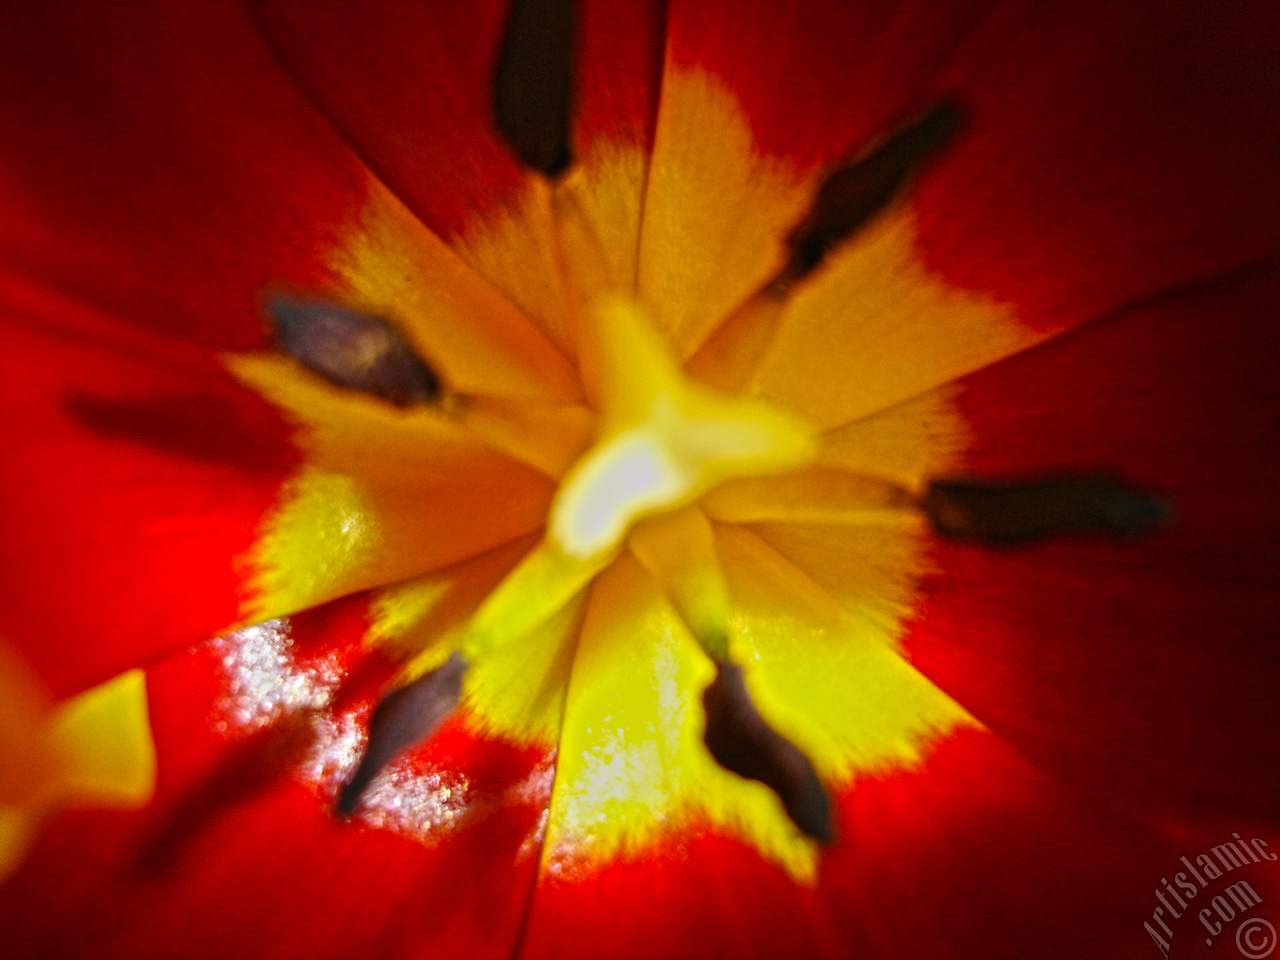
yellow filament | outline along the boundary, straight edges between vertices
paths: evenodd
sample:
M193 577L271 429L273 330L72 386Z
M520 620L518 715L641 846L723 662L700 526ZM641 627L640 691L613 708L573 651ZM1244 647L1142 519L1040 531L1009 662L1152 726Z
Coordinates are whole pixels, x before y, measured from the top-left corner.
M628 539L631 551L663 590L694 638L709 656L718 660L727 658L731 610L726 586L717 556L711 524L695 505L639 524Z

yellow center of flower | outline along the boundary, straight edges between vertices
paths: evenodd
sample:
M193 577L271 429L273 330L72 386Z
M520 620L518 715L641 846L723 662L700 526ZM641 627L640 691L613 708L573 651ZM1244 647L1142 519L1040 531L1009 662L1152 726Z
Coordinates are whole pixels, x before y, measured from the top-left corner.
M757 401L722 396L685 377L636 301L617 297L596 306L593 313L602 394L599 433L594 445L572 468L559 488L549 518L549 539L570 555L584 560L614 548L637 519L688 504L722 482L736 476L781 473L804 464L817 454L813 431L799 419Z
M1031 342L1001 305L943 284L919 263L907 208L882 216L775 310L776 327L756 355L713 333L780 269L787 232L800 218L816 181L760 156L735 100L710 77L668 68L652 155L620 143L594 143L565 183L534 181L517 203L446 245L376 184L363 217L334 245L334 299L391 319L451 392L443 404L401 409L326 383L280 355L229 358L234 373L297 419L307 464L289 484L250 558L255 588L245 607L245 622L277 617L362 590L376 590L369 641L404 652L409 679L461 652L471 665L464 686L465 721L479 731L557 750L544 868L570 872L643 850L678 831L707 830L736 836L800 876L812 875L817 855L768 788L718 767L703 744L701 695L723 655L741 664L761 715L805 753L833 790L920 763L930 743L973 718L912 668L897 644L923 565L923 523L903 505L927 478L946 473L966 438L943 384Z

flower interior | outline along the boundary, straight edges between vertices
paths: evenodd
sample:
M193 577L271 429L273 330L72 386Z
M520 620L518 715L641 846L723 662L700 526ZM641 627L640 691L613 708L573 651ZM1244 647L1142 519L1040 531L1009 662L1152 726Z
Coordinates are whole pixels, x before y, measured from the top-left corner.
M820 845L840 841L829 796L864 777L918 765L936 741L978 721L912 667L899 645L933 534L1009 543L1065 531L1139 532L1161 519L1159 504L1110 477L1023 478L1004 484L953 477L967 435L944 383L1035 342L1005 306L937 279L915 252L909 190L960 126L960 110L944 103L905 120L831 171L805 171L761 160L742 110L713 76L668 66L653 150L602 138L571 150L571 23L531 25L516 2L495 73L495 127L531 174L524 192L447 245L375 181L363 212L328 253L333 288L270 298L279 351L227 358L233 373L292 417L306 462L288 484L250 559L255 579L244 622L270 621L361 591L375 592L367 640L399 665L333 792L338 816L371 816L384 770L455 715L479 731L557 751L544 857L565 869L637 852L678 830L714 830L739 838L801 878L813 875Z

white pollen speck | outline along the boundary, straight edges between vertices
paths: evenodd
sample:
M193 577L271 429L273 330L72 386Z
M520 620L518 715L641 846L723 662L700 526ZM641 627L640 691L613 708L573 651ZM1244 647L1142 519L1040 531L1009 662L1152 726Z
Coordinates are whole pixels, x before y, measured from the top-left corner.
M272 620L230 633L212 640L212 646L226 673L228 692L219 706L222 717L215 722L215 728L229 737L256 731L298 714L309 714L314 740L304 760L291 772L329 804L357 767L367 741L367 713L326 713L332 704L343 674L336 656L300 666L295 657L287 620ZM376 779L362 799L358 819L368 825L388 829L424 843L433 843L461 821L467 808L470 785L464 777L444 771L417 772L395 762Z
M439 771L422 774L392 767L376 779L362 800L362 820L372 826L387 828L425 843L433 843L457 825L466 812L470 784L463 776Z
M315 743L298 772L303 781L317 786L324 796L333 797L354 772L359 763L367 737L363 724L350 714L337 716L320 716L314 721Z
M286 621L273 620L245 628L215 639L212 644L221 659L228 678L229 692L224 707L233 723L246 730L256 730L299 710L315 710L328 706L340 677L336 665L329 662L303 671L296 666L291 649L292 645Z

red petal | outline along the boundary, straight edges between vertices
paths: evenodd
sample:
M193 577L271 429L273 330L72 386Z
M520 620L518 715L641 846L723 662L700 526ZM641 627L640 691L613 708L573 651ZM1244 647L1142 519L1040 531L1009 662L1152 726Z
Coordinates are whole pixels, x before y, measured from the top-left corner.
M962 407L976 437L968 466L978 474L1004 476L1080 468L1114 469L1171 499L1179 516L1170 529L1142 542L1067 540L1023 550L996 551L950 544L938 547L939 576L906 646L913 661L926 675L1035 761L1075 785L1157 811L1215 805L1225 810L1275 810L1280 791L1280 754L1268 732L1280 721L1274 641L1278 628L1275 571L1280 568L1280 461L1273 450L1280 420L1275 359L1280 353L1280 329L1272 320L1280 283L1275 272L1191 290L1096 324L966 379Z
M1015 303L1024 322L1042 329L1074 324L1143 295L1274 253L1280 243L1280 224L1271 213L1280 203L1280 128L1274 122L1280 87L1267 44L1277 31L1274 4L1162 6L1095 3L1030 7L1012 3L908 4L771 3L766 0L674 0L669 19L668 66L699 67L725 80L743 102L761 151L813 168L829 164L944 96L956 96L971 117L966 134L921 179L914 202L920 216L920 246L927 263L953 283Z
M801 887L746 848L714 835L682 838L657 857L603 866L585 878L544 872L535 898L524 954L532 958L566 956L586 942L595 958L734 956L768 958L851 957L891 960L907 957L970 958L979 944L982 957L1075 956L1141 957L1152 947L1141 925L1157 904L1150 891L1177 866L1177 859L1229 838L1229 832L1165 837L1087 809L1008 746L987 732L967 731L939 745L918 771L859 780L843 795L837 845L825 854L817 888ZM1182 940L1196 937L1191 919Z
M233 562L250 544L294 458L286 433L274 411L233 383L215 360L198 349L177 346L31 292L24 298L3 297L7 317L0 360L0 403L5 411L4 466L0 473L5 549L0 556L0 632L18 646L60 697L175 649L198 643L232 623L238 617L238 577ZM64 324L96 332L98 343L39 330Z
M491 116L492 73L496 48L507 4L501 0L479 3L423 5L410 0L357 7L279 0L261 5L259 16L266 34L303 87L368 164L430 227L446 235L459 233L518 187L525 177L498 138ZM653 2L618 4L585 1L580 5L580 42L577 55L578 139L608 135L642 143L651 126L658 81L662 4Z
M783 6L764 0L672 0L668 21L667 68L704 68L731 87L750 117L755 141L765 155L786 158L804 168L820 167L860 147L921 102L920 86L940 72L956 44L980 35L984 21L994 15L988 0L928 6L852 4L813 0Z
M281 750L267 750L249 767L235 758L251 741L233 723L229 734L214 732L228 720L224 671L217 649L208 645L163 665L148 676L161 779L152 809L143 815L66 814L53 823L0 901L7 957L288 957L333 958L429 956L508 957L514 946L531 886L550 778L545 754L468 734L459 724L445 730L416 759L424 771L442 770L467 785L456 819L417 840L355 820L342 824ZM363 629L362 604L346 603L295 621L295 657L321 657L357 644Z
M129 320L219 347L247 347L261 343L265 327L256 309L265 287L283 283L311 290L323 279L317 255L337 225L358 212L367 192L367 173L299 95L287 75L272 59L245 10L234 4L198 3L124 8L89 4L55 10L31 4L13 12L0 43L0 77L7 94L0 102L0 124L6 131L0 155L6 185L0 205L0 254L10 267Z
M963 45L937 79L939 87L954 87L973 114L970 136L920 189L921 245L927 262L962 287L988 290L1018 305L1023 321L1038 329L1072 325L1145 296L1276 254L1280 246L1280 225L1268 212L1280 204L1280 182L1273 174L1280 155L1280 128L1274 122L1280 87L1267 40L1280 30L1275 4L1157 6L1095 3L1044 7L1009 22L996 50L980 42Z

